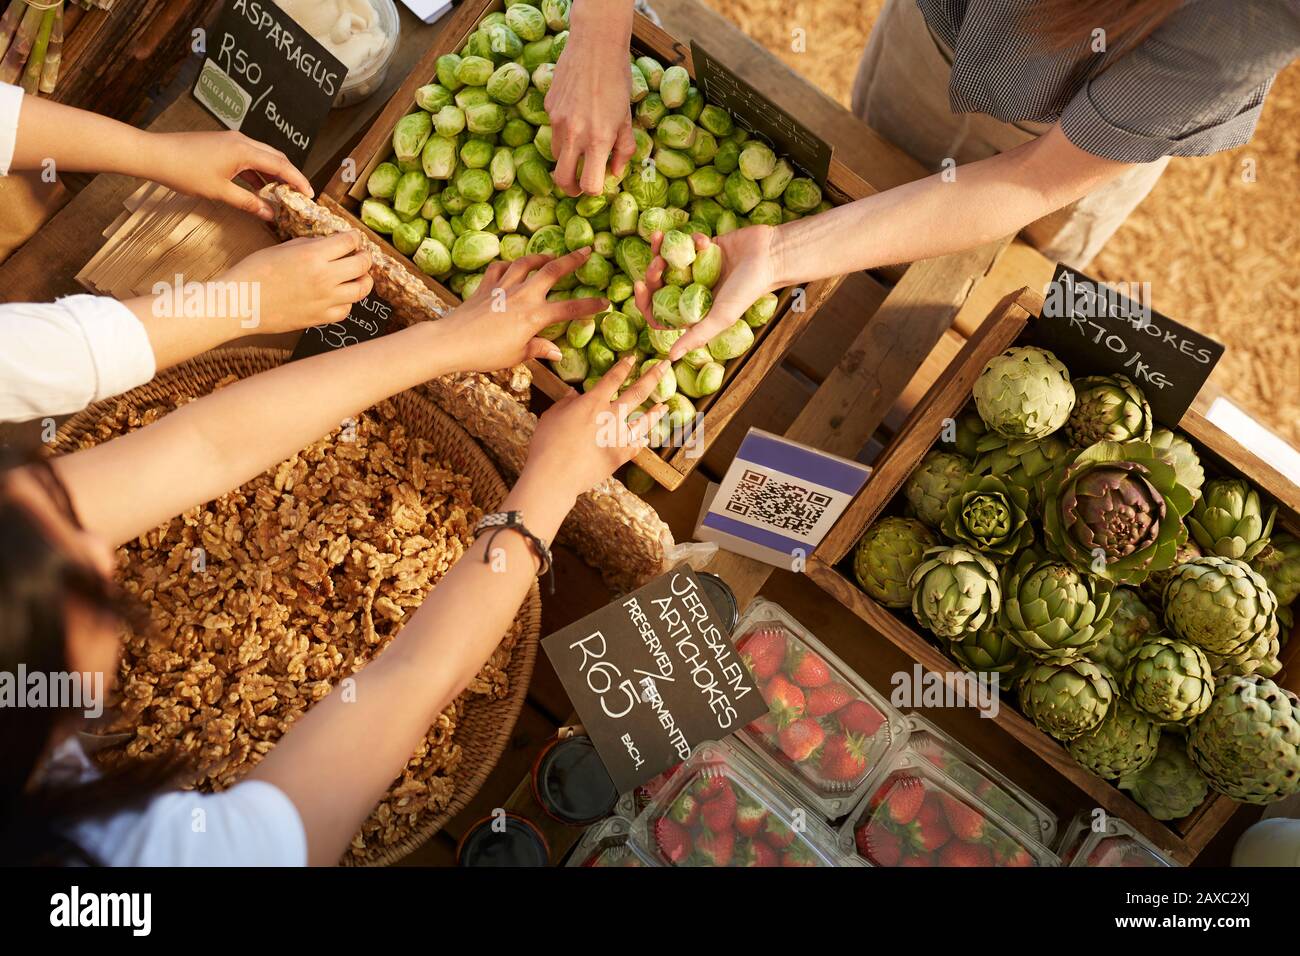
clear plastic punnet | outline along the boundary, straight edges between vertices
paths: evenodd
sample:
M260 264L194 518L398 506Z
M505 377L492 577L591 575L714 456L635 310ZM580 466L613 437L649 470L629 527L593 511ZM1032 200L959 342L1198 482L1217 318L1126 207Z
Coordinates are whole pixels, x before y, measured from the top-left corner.
M920 867L1060 866L1057 855L1012 824L927 759L908 749L893 754L869 779L867 793L840 829L841 850L854 853L876 866Z
M1063 833L1058 849L1062 862L1068 867L1177 867L1178 863L1169 858L1122 819L1106 814L1081 811L1071 821Z
M581 867L636 868L659 865L652 861L630 841L632 821L620 816L612 816L589 827L568 858L566 866Z
M798 804L793 796L768 776L742 749L726 742L707 742L699 745L633 823L632 841L638 850L657 864L671 866L729 867L825 867L845 865L837 844L836 834L812 811Z
M1053 848L1059 821L1053 812L997 770L919 713L911 713L906 716L907 733L905 747L925 758L1024 833L1048 848Z
M756 681L770 711L737 732L736 738L803 800L830 821L841 819L861 798L867 777L907 734L903 715L779 605L761 598L751 603L735 629L735 644Z

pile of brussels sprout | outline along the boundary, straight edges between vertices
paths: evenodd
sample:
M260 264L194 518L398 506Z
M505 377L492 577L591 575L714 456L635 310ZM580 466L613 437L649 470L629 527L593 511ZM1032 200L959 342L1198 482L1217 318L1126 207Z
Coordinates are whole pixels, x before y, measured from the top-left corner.
M612 306L605 313L548 328L542 333L558 345L563 356L551 364L563 381L589 388L617 359L634 353L644 366L663 359L683 330L706 317L723 263L717 245L698 253L692 235L720 236L752 223L778 224L829 208L818 185L734 123L728 111L705 101L682 66L665 67L648 55L629 60L636 151L621 177L608 173L602 195L569 197L553 182L552 128L543 103L568 38L569 0L517 1L483 19L460 52L438 58L435 81L416 91L417 110L399 120L392 137L393 155L370 175L360 215L364 223L464 299L474 294L489 263L539 253L559 256L590 245L590 259L550 295L554 299L606 296ZM727 362L744 354L753 345L755 332L775 316L778 298L770 292L706 346L688 353L661 382L653 400L670 404L665 430L694 417L692 401L719 390ZM654 317L668 329L651 329L636 306L632 288L651 264L651 236L664 232L665 284L653 297Z

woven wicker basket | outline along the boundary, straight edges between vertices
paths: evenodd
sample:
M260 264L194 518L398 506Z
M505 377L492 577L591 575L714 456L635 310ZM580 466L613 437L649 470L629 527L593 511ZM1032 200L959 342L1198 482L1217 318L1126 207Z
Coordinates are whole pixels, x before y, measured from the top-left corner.
M396 862L423 844L473 799L504 751L524 702L536 658L541 625L541 598L535 582L518 615L523 630L506 669L511 686L507 698L494 700L476 694L469 699L454 738L464 753L454 778L454 797L445 811L392 846L380 851L372 865L384 865ZM77 450L83 437L97 438L96 426L102 414L124 399L136 408L146 408L164 399L208 394L218 381L232 374L242 378L279 366L290 353L274 349L247 348L213 351L159 374L153 381L116 398L94 404L65 422L51 448L57 455ZM497 508L508 491L494 465L476 443L452 420L426 398L409 391L393 397L400 419L410 433L430 441L437 457L470 480L474 503L487 512ZM354 865L350 857L345 857L344 865Z

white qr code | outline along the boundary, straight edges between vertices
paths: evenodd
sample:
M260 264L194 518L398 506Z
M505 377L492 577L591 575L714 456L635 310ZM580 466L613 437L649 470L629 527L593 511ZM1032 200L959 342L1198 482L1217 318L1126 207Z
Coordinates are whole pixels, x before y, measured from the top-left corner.
M798 484L783 481L761 471L745 469L724 506L724 511L767 526L771 528L801 536L809 536L833 501L829 495Z

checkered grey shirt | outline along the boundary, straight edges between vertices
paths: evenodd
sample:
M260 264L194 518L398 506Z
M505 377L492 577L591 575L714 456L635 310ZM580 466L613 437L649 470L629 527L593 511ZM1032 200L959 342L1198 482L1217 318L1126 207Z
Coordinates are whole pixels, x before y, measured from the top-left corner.
M1092 53L1090 36L1081 42L1082 58L1072 51L1054 54L1038 53L1020 23L1034 0L916 0L932 32L951 52L950 104L955 113L980 112L1007 122L1057 122L1072 143L1094 155L1130 163L1150 162L1165 156L1201 156L1242 145L1250 140L1275 74L1300 54L1300 0L1189 0L1146 39L1132 49Z

